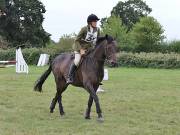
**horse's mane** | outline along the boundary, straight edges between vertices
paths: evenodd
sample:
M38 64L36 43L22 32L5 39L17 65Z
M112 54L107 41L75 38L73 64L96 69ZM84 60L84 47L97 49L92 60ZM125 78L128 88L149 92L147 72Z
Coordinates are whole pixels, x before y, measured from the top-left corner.
M101 47L101 43L102 45L104 41L107 41L107 43L110 43L115 40L114 39L112 36L105 34L107 35L103 36L98 37L98 38L96 42L95 48L88 50L88 52L86 56L88 56L93 55L94 51L95 50L100 47Z
M95 48L91 49L89 49L86 55L86 56L90 56L93 55L94 51L95 50L99 47L100 47L102 43L106 40L108 44L109 43L110 43L115 40L114 39L112 36L105 34L107 35L103 36L98 37L98 38L96 42Z
M111 36L106 34L107 35L98 37L97 41L96 42L96 46L98 46L102 41L107 40L108 43L110 43L115 39Z
M101 36L100 38L99 36L96 42L96 45L98 45L107 38L105 36Z

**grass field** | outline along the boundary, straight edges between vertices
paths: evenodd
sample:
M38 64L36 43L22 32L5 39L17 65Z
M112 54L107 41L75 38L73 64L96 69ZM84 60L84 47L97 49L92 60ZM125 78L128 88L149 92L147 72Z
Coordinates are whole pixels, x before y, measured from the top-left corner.
M53 114L49 114L49 105L55 93L55 85L52 73L43 86L44 93L38 93L33 91L33 83L47 67L30 67L30 72L28 75L24 74L16 74L14 68L0 68L0 135L180 135L180 70L150 69L126 68L109 69L109 81L105 81L102 87L105 91L105 93L99 93L100 102L104 117L104 123L98 123L96 120L96 114L94 104L93 104L91 116L91 120L85 120L83 116L87 104L88 96L87 92L82 89L73 87L69 87L63 95L63 103L66 114L62 119L59 115L58 106L56 108Z

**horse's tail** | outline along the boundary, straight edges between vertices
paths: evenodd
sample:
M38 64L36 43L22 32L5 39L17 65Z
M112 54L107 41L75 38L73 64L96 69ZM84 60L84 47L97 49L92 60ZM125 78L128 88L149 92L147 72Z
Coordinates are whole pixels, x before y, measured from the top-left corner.
M34 90L37 91L41 92L42 90L42 86L45 81L51 72L52 70L51 64L48 69L42 74L40 78L36 81L34 86Z

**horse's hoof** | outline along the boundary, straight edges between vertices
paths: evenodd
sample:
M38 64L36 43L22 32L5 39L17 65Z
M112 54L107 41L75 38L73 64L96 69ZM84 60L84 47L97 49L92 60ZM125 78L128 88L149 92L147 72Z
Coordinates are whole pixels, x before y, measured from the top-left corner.
M99 85L103 85L100 81Z
M91 119L90 116L85 116L85 119Z
M101 123L104 122L104 118L103 117L99 117L98 116L97 121Z
M60 114L62 118L65 114L65 112L62 112Z
M50 109L50 113L53 113L55 111L51 110Z

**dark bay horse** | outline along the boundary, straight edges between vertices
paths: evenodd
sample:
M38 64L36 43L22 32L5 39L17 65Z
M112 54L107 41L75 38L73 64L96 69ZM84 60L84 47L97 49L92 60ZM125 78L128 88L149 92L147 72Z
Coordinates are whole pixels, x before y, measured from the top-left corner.
M116 53L116 41L110 36L107 35L103 37L98 38L97 44L95 48L95 49L85 56L84 55L83 60L77 69L74 75L74 82L71 84L74 86L81 87L85 89L90 95L89 94L88 106L86 110L85 117L86 119L90 119L90 114L91 108L93 101L94 100L96 107L96 111L98 115L98 121L103 121L102 112L100 106L98 97L96 94L96 92L103 78L104 74L104 65L106 58L113 67L117 64ZM56 84L56 89L57 91L55 96L52 101L50 108L50 112L53 113L53 111L58 100L59 106L60 115L64 115L64 112L61 100L61 96L62 94L66 89L68 85L66 84L66 80L68 72L70 65L73 61L73 59L72 54L65 53L60 55L55 58L48 68L35 83L34 90L37 91L41 92L42 90L42 86L45 81L51 72L52 71L54 75Z

